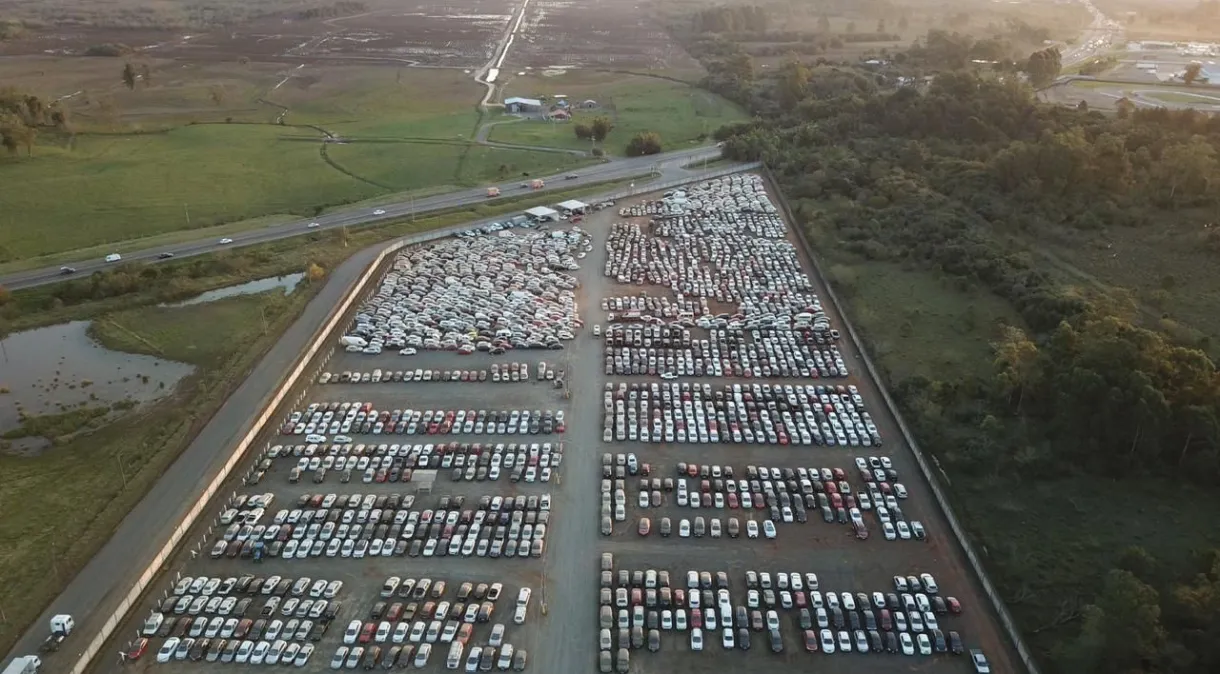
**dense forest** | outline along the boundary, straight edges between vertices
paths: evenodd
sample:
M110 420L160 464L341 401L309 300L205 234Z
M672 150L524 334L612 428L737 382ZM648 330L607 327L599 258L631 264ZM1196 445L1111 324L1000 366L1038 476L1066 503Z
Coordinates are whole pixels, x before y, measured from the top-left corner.
M1041 104L1019 72L1036 59L978 72L969 69L972 57L1011 58L1009 49L943 32L928 37L884 69L793 60L767 72L754 68L749 54L724 36L693 36L687 46L709 69L706 85L750 108L756 119L718 131L730 158L766 161L805 227L815 222L852 255L930 272L1005 299L1021 317L993 344L994 362L985 374L906 378L895 387L896 398L921 443L956 481L1002 475L1017 485L1062 478L1068 474L1189 482L1211 490L1220 485L1220 379L1203 343L1181 343L1140 324L1115 303L1061 285L1009 242L1012 235L1048 227L1091 229L1104 225L1151 229L1184 209L1220 206L1220 118L1190 111L1138 110L1119 105L1117 115ZM1181 560L1137 547L1113 552L1118 568L1078 569L1092 581L1082 605L1057 616L1017 615L1026 634L1039 633L1040 654L1049 672L1220 672L1220 550L1200 550ZM1005 593L1018 585L1011 568L992 569ZM1220 254L1220 230L1202 241ZM1115 516L1129 505L1114 503Z

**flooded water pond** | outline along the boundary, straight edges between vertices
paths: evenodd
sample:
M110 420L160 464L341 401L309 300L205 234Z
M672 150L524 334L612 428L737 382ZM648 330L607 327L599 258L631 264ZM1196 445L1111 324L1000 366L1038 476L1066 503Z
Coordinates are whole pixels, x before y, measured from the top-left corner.
M295 273L283 276L260 279L241 284L218 289L206 292L192 298L176 303L163 305L173 307L180 307L206 303L235 296L261 293L278 288L284 289L285 294L291 294L305 275L301 273Z
M20 414L32 415L57 414L85 403L92 406L107 405L126 400L139 403L154 400L169 393L175 384L194 369L191 365L152 357L109 350L87 336L89 321L78 321L12 334L2 341L3 349L0 355L0 390L8 390L0 395L0 434L21 426Z

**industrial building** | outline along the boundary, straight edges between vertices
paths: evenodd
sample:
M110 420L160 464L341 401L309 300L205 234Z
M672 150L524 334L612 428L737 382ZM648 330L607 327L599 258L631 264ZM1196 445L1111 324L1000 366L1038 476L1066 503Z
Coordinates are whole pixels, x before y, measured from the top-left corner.
M560 213L554 209L540 206L525 210L525 214L536 222L541 222L556 221L560 220Z
M541 101L537 99L531 99L519 97L511 97L504 100L504 106L507 112L511 113L536 112L542 109L543 105Z

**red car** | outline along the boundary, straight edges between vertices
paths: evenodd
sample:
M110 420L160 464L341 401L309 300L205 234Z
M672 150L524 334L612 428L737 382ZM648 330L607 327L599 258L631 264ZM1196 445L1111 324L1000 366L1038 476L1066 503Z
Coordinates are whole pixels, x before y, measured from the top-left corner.
M145 654L149 644L149 640L142 637L133 642L128 649L126 655L127 659L132 661L137 660Z
M818 651L818 637L814 630L809 629L803 631L804 646L807 652L813 653Z
M638 532L640 536L646 536L650 533L651 529L651 524L649 518L640 518Z
M372 640L376 629L376 624L372 622L368 622L364 624L358 639L359 643L366 644Z
M959 614L963 611L960 602L954 597L950 597L945 598L946 603L950 613L955 614Z

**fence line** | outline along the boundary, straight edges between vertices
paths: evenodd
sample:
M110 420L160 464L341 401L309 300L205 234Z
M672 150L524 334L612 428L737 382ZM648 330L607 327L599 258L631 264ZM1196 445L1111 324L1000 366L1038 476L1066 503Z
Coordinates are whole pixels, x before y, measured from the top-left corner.
M970 541L967 533L958 520L930 464L916 442L848 317L821 266L813 248L799 225L770 168L764 165L763 171L778 197L781 209L801 242L822 285L825 289L846 330L896 422L935 498L983 589L1000 619L1000 623L1030 674L1039 674L1037 664L1024 642L1000 595L994 587Z

